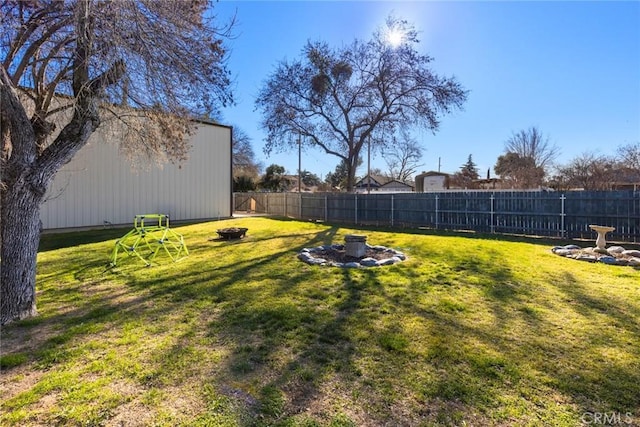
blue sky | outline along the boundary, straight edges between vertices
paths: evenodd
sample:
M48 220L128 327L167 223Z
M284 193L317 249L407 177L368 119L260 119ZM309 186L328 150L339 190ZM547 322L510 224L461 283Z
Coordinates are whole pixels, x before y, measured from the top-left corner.
M424 155L421 170L438 170L439 161L442 172L456 172L471 154L483 177L504 151L504 144L513 132L536 126L560 148L559 163L565 163L587 151L611 156L619 145L640 142L640 2L594 1L590 2L448 1L393 2L383 1L244 1L220 0L213 9L222 21L235 14L237 18L236 37L227 44L232 50L228 66L234 76L237 105L223 110L223 122L240 128L251 137L257 158L266 166L273 163L283 165L291 175L297 173L298 163L297 151L266 156L263 151L265 133L260 129L260 113L255 110L254 100L260 88L281 60L298 58L307 40L323 40L334 46L349 45L355 38L368 39L390 13L412 22L420 32L418 49L434 58L432 68L438 75L455 76L470 93L464 109L443 117L438 133L418 132ZM302 155L302 168L323 177L335 168L338 158L308 148ZM381 156L374 155L371 167L387 168ZM365 163L357 173L365 175Z

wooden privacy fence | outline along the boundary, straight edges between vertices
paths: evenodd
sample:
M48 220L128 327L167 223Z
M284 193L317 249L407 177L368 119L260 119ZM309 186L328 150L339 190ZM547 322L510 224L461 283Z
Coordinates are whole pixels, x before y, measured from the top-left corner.
M565 238L594 238L596 233L588 227L593 224L615 227L615 231L607 234L607 240L639 243L640 239L640 191L576 191L566 192L522 191L452 191L432 193L358 194L332 193L234 193L235 211L248 211L290 217L305 220L359 224L424 227L447 230L468 230L490 233L521 234Z

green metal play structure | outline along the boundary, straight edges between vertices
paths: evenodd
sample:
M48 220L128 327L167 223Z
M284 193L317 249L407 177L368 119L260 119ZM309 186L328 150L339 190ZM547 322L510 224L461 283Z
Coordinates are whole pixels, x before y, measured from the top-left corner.
M188 255L188 250L183 240L183 236L173 231L169 226L169 216L164 214L146 214L144 215L136 215L134 219L134 228L117 241L111 255L111 266L115 266L117 261L119 250L125 251L130 256L136 256L145 263L146 266L150 266L151 262L162 249L174 262Z

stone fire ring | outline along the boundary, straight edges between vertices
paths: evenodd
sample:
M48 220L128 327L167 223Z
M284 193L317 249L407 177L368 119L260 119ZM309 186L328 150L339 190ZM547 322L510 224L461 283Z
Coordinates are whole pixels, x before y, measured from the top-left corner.
M332 261L322 258L322 254L329 250L338 251L345 251L345 245L340 244L326 245L313 248L303 248L297 257L302 261L311 265L316 265L347 268L352 268L375 267L394 264L408 259L405 254L394 249L383 246L373 246L366 244L366 250L375 252L377 256L380 255L381 259L377 259L372 257L366 257L349 262L344 263Z

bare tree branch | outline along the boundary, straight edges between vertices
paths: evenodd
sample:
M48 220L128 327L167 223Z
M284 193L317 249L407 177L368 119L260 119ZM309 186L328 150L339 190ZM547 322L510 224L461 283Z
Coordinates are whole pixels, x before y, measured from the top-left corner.
M0 3L0 20L3 30L0 40L0 140L2 144L0 195L0 218L1 298L0 324L35 314L35 269L39 232L39 207L56 172L80 150L98 128L121 144L120 149L136 163L149 160L178 162L185 159L189 148L188 136L194 129L193 119L217 114L220 107L233 102L230 86L230 74L226 67L227 50L223 43L230 26L217 26L208 1L138 0L41 0L33 1L5 0Z
M434 131L439 127L439 117L452 109L461 107L466 99L466 92L455 79L438 77L428 68L432 58L418 54L415 48L418 42L415 29L406 22L390 17L386 26L395 26L405 31L405 41L401 46L394 48L387 44L383 29L377 31L369 41L356 40L349 46L333 49L323 42L309 43L305 48L301 59L290 62L282 61L260 91L256 104L263 114L262 126L267 132L266 152L276 149L286 149L291 145L289 135L295 132L307 136L307 143L322 148L327 153L343 159L348 170L347 188L351 190L355 181L357 162L364 145L371 138L373 145L384 145L383 135L393 135L396 129L414 126L422 126Z
M422 150L417 141L409 133L406 129L401 129L399 135L394 135L387 147L383 150L382 154L388 169L389 176L400 181L405 182L409 180L417 171L422 164L421 162L422 156Z

